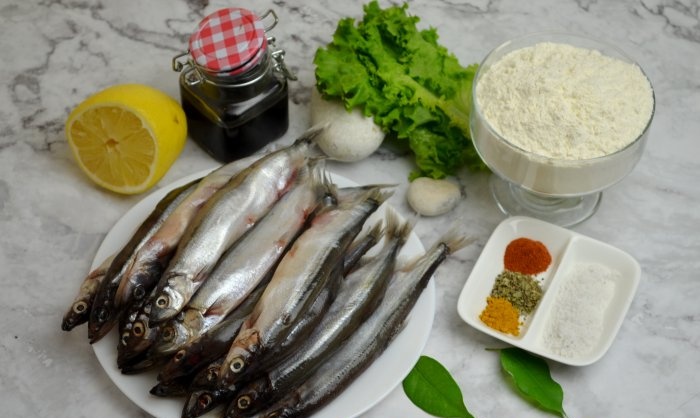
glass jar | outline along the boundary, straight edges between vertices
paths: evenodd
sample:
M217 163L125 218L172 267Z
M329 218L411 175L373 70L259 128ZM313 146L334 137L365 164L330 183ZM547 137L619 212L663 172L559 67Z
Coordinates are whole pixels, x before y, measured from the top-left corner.
M228 162L251 154L287 132L289 122L287 81L296 79L284 65L284 50L276 48L274 37L268 37L266 33L276 26L279 18L271 9L259 17L249 10L238 8L226 8L218 11L204 18L190 38L188 51L173 57L173 70L180 72L179 79L181 102L187 118L189 136L205 151L220 162ZM269 17L274 20L267 28L261 21ZM187 56L185 63L179 60Z

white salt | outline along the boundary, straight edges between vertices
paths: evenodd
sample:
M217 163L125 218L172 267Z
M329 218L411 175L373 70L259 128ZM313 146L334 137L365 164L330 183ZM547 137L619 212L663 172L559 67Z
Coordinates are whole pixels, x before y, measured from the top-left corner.
M578 263L574 264L564 277L555 297L548 321L545 327L544 342L552 352L567 358L577 358L587 355L598 345L604 330L606 311L614 295L616 282L620 273L600 264L594 263Z

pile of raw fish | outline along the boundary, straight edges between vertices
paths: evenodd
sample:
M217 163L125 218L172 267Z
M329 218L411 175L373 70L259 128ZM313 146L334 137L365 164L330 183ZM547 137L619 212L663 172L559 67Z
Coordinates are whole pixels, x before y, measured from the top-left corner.
M118 328L117 364L124 375L158 369L158 381L151 391L154 396L184 396L183 417L196 417L218 407L224 417L306 417L334 398L374 361L402 328L403 323L438 266L448 255L467 244L465 238L443 238L423 255L403 264L396 260L412 229L389 207L381 220L369 226L367 220L391 194L384 185L337 188L324 170L324 159L313 140L319 131L314 128L287 147L229 163L199 179L175 189L162 198L120 251L87 275L72 306L64 316L62 327L67 331L86 321L91 344L105 336L113 328Z

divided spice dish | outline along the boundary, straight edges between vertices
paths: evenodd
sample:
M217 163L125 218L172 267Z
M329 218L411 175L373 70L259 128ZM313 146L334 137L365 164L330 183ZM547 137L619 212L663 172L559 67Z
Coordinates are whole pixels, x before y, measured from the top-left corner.
M610 245L583 235L546 222L527 217L509 217L499 224L489 239L466 282L458 300L458 312L464 321L476 329L512 345L561 363L576 366L589 365L600 359L610 347L620 327L633 298L641 276L641 269L637 261L627 253ZM487 325L479 317L485 309L498 275L505 271L504 258L506 247L517 238L526 238L543 243L551 256L551 261L545 271L531 275L542 287L542 296L535 308L530 314L520 315L519 335L501 332Z

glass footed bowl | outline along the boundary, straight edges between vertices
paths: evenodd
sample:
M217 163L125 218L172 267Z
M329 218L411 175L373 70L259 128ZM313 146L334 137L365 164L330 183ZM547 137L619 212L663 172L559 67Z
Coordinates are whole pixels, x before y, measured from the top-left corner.
M490 180L492 194L502 212L508 215L519 215L533 217L562 226L571 226L586 220L595 213L600 203L602 191L618 182L631 172L640 159L647 141L649 129L655 111L655 99L653 89L649 81L652 97L652 111L643 131L634 141L614 153L594 158L575 160L553 158L527 151L500 135L485 118L476 96L477 87L483 75L487 73L493 64L510 52L544 42L562 43L581 48L596 50L603 54L635 65L640 66L617 48L606 43L578 35L551 33L539 33L525 36L506 42L489 53L479 67L473 83L470 128L474 146L484 162L494 174Z

